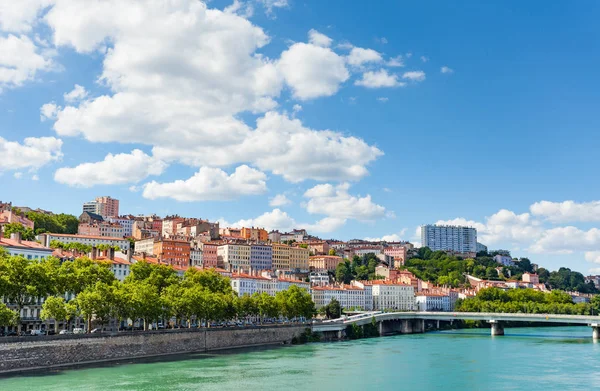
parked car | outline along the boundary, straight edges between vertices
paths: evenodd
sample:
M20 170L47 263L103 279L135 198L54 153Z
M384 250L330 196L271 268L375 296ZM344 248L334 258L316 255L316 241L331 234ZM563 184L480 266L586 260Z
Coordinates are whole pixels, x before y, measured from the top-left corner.
M59 335L68 335L73 334L73 332L69 330L61 330L59 333Z
M34 330L36 329L30 331L30 333L31 336L37 336L44 335L44 332L41 330Z
M18 336L18 335L17 331L8 331L6 334L6 336Z
M56 334L55 330L48 330L47 333L47 335L54 335Z
M91 333L102 333L103 330L100 328L95 328L91 330Z
M83 328L74 328L73 330L73 334L84 334L85 332Z

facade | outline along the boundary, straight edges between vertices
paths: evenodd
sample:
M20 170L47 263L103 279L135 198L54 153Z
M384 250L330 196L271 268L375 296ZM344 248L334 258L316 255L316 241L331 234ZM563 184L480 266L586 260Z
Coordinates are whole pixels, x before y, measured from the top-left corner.
M79 243L94 246L102 245L102 244L120 247L121 251L127 251L130 247L130 243L127 239L114 237L109 237L86 235L56 234L54 233L45 233L37 236L36 238L41 241L42 245L49 247L49 245L52 240L56 240L63 243Z
M341 286L316 286L312 288L312 296L316 309L318 309L327 305L335 298L339 302L341 307L346 309L357 308L365 309L365 289L355 286L343 285Z
M522 281L525 282L533 284L539 284L539 276L537 275L538 274L525 272L522 276Z
M281 233L278 231L275 230L268 233L268 240L273 243L279 243L281 240Z
M167 263L167 264L175 266L185 267L189 266L190 260L190 243L186 241L178 240L163 239L156 241L155 240L153 252L158 258L159 262Z
M458 253L476 253L477 249L477 232L475 228L458 226L449 226L425 225L421 227L421 242L423 247L428 247L433 251L452 251Z
M275 296L277 292L288 289L290 286L295 285L308 291L311 289L308 283L302 281L280 278L279 279L241 273L233 273L230 278L232 288L239 296L248 295L252 295L255 293L266 293L271 296Z
M330 281L329 273L325 272L311 272L309 275L309 280L311 285L316 286L325 286L329 285Z
M108 221L115 224L119 224L123 229L123 236L126 237L131 237L133 234L133 226L135 219L129 216L122 216L120 217L111 217L107 218L107 222Z
M505 266L513 266L516 264L515 263L512 258L512 257L504 255L496 254L493 258L497 263L502 265Z
M264 242L268 241L269 238L266 230L262 228L256 228L252 227L250 228L242 228L241 233L242 238L255 241Z
M272 247L268 245L253 244L250 248L250 267L254 270L268 270L272 269Z
M439 293L417 293L416 298L416 304L419 311L451 311L450 296Z
M249 245L243 244L224 244L217 247L217 258L218 264L222 263L224 268L227 270L237 271L242 270L249 270L250 266L250 259L251 249Z
M477 253L482 252L488 252L488 247L478 242L476 244L476 249Z
M127 260L119 257L115 257L111 261L112 265L111 269L116 277L119 281L123 282L125 279L131 272L130 269L132 263Z
M337 265L343 262L343 258L338 256L318 255L320 256L311 256L309 259L309 266L311 271L336 271Z
M313 241L308 243L308 248L313 255L329 255L329 244L325 241Z
M296 229L291 232L283 233L280 236L280 241L282 242L289 241L302 242L307 236L307 231L303 229L297 230Z
M102 222L97 224L80 223L78 227L78 235L104 236L105 237L124 237L124 231L123 227L119 224L106 222Z
M416 306L415 301L414 288L410 285L384 280L371 281L372 288L373 304L373 310L390 310L413 311Z
M225 267L223 263L219 264L218 259L217 248L218 250L218 245L214 243L203 243L198 243L198 247L202 253L202 260L204 268L217 268L217 267L221 268Z
M272 259L273 269L278 270L290 270L290 248L288 245L280 244L272 244Z
M4 248L10 255L17 256L21 256L28 259L39 260L43 259L52 255L53 250L38 243L33 241L26 241L21 239L20 233L12 233L9 238L5 238L0 235L0 247Z
M181 223L185 220L184 219L180 217L174 217L170 218L166 218L162 221L161 230L162 228L161 234L163 237L168 238L176 234L177 228L177 224Z
M96 197L95 201L87 202L83 204L83 212L88 212L100 215L104 217L108 217L119 216L119 200L112 198L108 196L104 196L100 197Z
M298 272L309 272L309 260L310 256L309 250L304 248L298 247L289 247L289 268Z
M12 211L12 209L6 209L0 212L0 224L14 223L18 223L22 225L27 228L34 229L34 222L30 220L24 216L18 214Z
M358 256L361 257L368 254L372 254L376 255L382 253L383 247L381 246L364 246L360 247L357 247L353 248L353 253Z
M384 254L393 258L393 267L402 266L407 258L407 248L403 246L392 246L384 248L383 252Z
M154 254L154 248L155 238L147 238L149 239L144 239L136 241L135 240L134 251L137 254L155 255Z
M201 250L197 248L195 249L191 249L190 252L190 266L197 267L203 267L203 255L202 250Z

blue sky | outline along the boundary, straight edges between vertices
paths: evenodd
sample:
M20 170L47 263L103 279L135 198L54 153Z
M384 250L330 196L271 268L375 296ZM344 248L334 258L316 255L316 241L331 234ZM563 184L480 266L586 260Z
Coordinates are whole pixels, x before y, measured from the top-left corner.
M583 272L600 272L600 203L597 196L598 128L599 5L595 2L477 2L446 3L381 1L367 7L360 2L275 0L213 1L206 6L195 0L160 1L74 2L59 0L31 0L17 4L0 1L0 64L0 152L1 198L17 204L77 214L83 202L105 194L120 199L122 212L136 214L178 214L214 219L230 224L251 224L282 229L303 226L322 237L418 240L414 232L420 224L442 222L469 224L478 227L480 241L492 248L507 248L553 270L564 265Z

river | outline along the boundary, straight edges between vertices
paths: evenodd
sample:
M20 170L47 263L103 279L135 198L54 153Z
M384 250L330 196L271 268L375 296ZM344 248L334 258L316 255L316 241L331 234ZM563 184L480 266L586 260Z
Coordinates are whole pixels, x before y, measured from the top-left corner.
M488 330L470 330L448 331L341 342L321 343L221 354L208 354L189 356L184 360L121 364L95 368L73 369L40 373L33 376L0 378L0 390L20 391L45 390L121 390L125 391L144 390L283 390L369 390L377 389L408 390L577 390L600 388L600 344L592 342L590 327L549 327L545 328L507 328L505 337L491 337Z

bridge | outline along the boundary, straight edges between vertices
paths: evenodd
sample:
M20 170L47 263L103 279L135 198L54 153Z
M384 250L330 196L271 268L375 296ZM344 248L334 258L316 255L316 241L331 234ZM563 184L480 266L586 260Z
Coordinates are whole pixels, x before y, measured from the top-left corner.
M425 332L425 321L437 321L439 327L439 321L469 320L478 321L485 321L491 324L491 336L497 336L504 335L504 322L526 322L555 323L579 325L589 325L592 329L593 340L600 340L600 316L594 315L568 315L546 314L502 313L456 312L370 312L347 317L315 323L313 325L313 332L319 332L331 335L335 332L340 339L342 334L348 325L355 324L359 326L363 326L372 322L374 318L379 328L380 335L395 333L420 333Z

